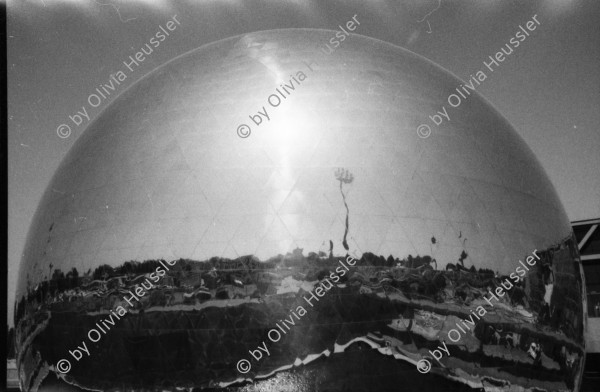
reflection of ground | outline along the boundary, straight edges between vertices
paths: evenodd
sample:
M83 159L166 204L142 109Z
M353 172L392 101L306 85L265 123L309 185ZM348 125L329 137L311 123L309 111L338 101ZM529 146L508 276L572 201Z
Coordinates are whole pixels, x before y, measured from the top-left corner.
M334 272L341 258L312 254L305 258L300 250L263 263L250 257L233 260L214 259L204 263L179 260L140 301L127 306L128 312L91 351L90 358L74 365L66 380L82 385L106 388L111 381L129 387L140 382L147 387L174 376L188 380L187 385L228 385L245 380L235 370L235 363L264 340L266 332L299 305L306 306L308 314L279 342L271 344L272 355L253 367L245 379L260 379L300 364L304 366L325 356L346 356L357 345L366 345L386 358L414 364L445 340L452 354L433 364L432 373L476 387L484 385L538 387L548 390L571 390L581 362L581 336L571 333L578 330L576 317L567 328L558 308L542 319L543 280L532 271L523 285L518 286L492 308L481 298L489 289L498 285L499 278L492 271L469 269L458 266L438 272L431 267L431 258L415 258L408 261L365 254L353 269L311 309L302 298L319 282ZM29 376L24 385L32 385L49 370L43 361L53 364L86 339L86 333L118 306L127 305L124 298L146 281L158 264L154 261L115 268L105 267L80 277L76 271L67 276L55 272L53 279L40 285L30 294L28 302L20 302L17 314L20 318L17 337L21 347L20 365ZM456 342L447 341L447 332L479 306L485 306L489 312ZM554 291L566 296L562 301L573 301L557 279ZM568 268L555 268L565 282L569 280ZM559 249L554 251L550 262L564 256Z

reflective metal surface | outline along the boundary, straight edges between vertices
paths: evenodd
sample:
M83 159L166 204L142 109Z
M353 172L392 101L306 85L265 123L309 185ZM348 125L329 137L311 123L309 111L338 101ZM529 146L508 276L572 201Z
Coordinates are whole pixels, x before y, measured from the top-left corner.
M17 313L18 366L23 390L36 390L60 358L70 358L73 367L63 381L90 388L219 387L231 386L245 390L315 390L326 385L333 390L368 390L376 373L382 390L395 390L400 377L426 377L413 388L429 389L441 382L457 388L576 390L581 375L585 313L578 254L572 240L570 225L554 189L534 155L505 119L475 92L451 111L449 120L423 139L415 130L442 106L462 82L422 57L386 43L353 34L329 55L320 50L334 32L321 30L280 30L250 34L220 41L181 56L150 74L117 98L77 141L50 183L32 224L21 267ZM275 353L242 376L235 365L267 337L267 333L349 254L360 261L282 341L270 344ZM156 265L147 268L124 266L125 261L164 260L175 264L146 299L138 303L92 348L89 357L77 362L67 353L83 341L94 324L107 317ZM495 306L486 305L484 298L536 250L539 262ZM466 318L482 305L487 313L455 343L445 337L456 321ZM450 355L432 363L431 374L420 374L414 364L446 340ZM247 123L252 133L243 139L235 130ZM375 368L355 367L366 357ZM358 359L356 349L369 352Z

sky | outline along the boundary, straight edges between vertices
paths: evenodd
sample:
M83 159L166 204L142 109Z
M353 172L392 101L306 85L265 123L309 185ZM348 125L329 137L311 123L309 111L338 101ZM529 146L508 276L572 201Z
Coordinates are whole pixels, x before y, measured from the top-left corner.
M9 217L8 226L8 321L12 325L14 297L19 265L29 226L42 195L60 162L87 125L120 93L157 67L182 54L214 41L249 32L287 28L318 28L335 30L355 14L360 22L360 34L392 43L424 56L466 81L512 38L522 25L536 15L540 25L524 43L491 73L477 90L505 116L533 151L554 185L571 221L600 217L600 2L575 0L519 1L479 0L452 1L434 0L361 0L355 1L303 0L113 1L82 1L26 0L8 2L7 20L8 84ZM99 85L108 83L110 76L123 68L123 62L136 53L174 14L180 23L176 30L97 107L92 109L87 100ZM83 106L88 109L79 126L75 115ZM64 127L57 131L61 123L71 126L68 138Z

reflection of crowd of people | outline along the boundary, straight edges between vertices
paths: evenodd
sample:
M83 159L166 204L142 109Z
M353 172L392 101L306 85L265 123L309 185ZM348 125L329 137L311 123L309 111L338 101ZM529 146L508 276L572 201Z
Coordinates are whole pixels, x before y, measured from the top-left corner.
M481 337L481 345L491 345L502 346L508 349L518 349L527 354L533 361L533 365L542 365L542 352L550 359L556 362L560 367L568 372L575 372L579 357L579 354L559 343L554 343L548 340L543 342L540 338L527 333L520 333L503 328L497 325L487 325Z

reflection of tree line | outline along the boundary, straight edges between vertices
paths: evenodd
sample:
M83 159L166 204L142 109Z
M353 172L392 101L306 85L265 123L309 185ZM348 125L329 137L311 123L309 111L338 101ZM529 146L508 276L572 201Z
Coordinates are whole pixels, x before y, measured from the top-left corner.
M214 257L203 263L187 259L179 259L167 274L168 279L164 279L156 284L167 284L172 288L190 291L205 285L212 290L228 285L242 287L255 283L260 295L271 293L278 280L268 278L277 267L305 270L303 281L314 279L337 265L337 258L328 257L322 252L318 253L310 252L306 258L298 248L292 253L277 256L263 262L251 255L233 259ZM379 267L391 271L404 268L407 274L378 274L378 278L386 276L392 278L386 285L398 290L409 297L428 298L436 302L452 299L467 304L481 296L481 288L485 292L488 287L495 287L502 278L489 269L463 266L467 253L463 250L455 264L448 264L444 271L437 271L437 261L430 256L408 256L403 259L380 256L367 252L356 262L357 267ZM580 313L581 304L577 303L581 282L577 280L574 269L571 275L560 273L554 286L553 302L550 306L544 303L545 285L548 281L556 257L570 257L562 254L569 245L539 251L542 262L529 272L526 279L509 292L505 299L514 306L521 305L539 314L538 321L563 330L570 336L578 335L582 327ZM28 290L27 302L46 303L49 298L56 298L58 294L71 290L77 291L111 287L131 286L137 277L153 272L160 266L159 260L147 260L143 262L128 261L118 267L102 265L81 275L74 267L65 274L59 269L54 270L50 279L39 284L36 290ZM18 303L16 319L23 313L24 298ZM214 298L228 298L225 292L217 292ZM451 294L446 290L449 283L452 287ZM115 278L120 278L117 285Z
M60 268L54 269L51 278L39 284L38 289L46 289L54 293L77 288L92 281L106 281L116 277L125 277L130 280L137 276L154 272L161 265L159 260L147 260L142 262L136 261L128 261L116 268L106 264L97 267L94 271L90 269L81 276L75 266L65 274ZM219 271L240 271L244 269L255 270L263 269L268 270L272 269L282 262L291 265L297 265L308 262L317 262L322 266L325 262L321 256L311 251L308 257L295 255L295 258L287 258L281 255L270 259L266 262L262 262L253 256L249 256L233 259L214 257L206 262L195 261L188 259L179 259L171 269L174 276L178 277L182 273L195 271L206 272L215 269ZM400 266L412 269L419 269L424 268L433 269L432 265L438 262L430 256L415 256L409 255L403 259L395 258L391 255L386 258L366 251L356 265L370 266L393 267ZM473 266L469 269L464 268L462 263L458 264L448 264L446 270L457 270L461 269L472 272L494 274L490 269L477 269ZM32 289L29 294L34 294Z
M84 287L93 282L106 282L117 277L132 281L135 277L155 272L160 265L160 260L147 260L142 262L134 261L128 261L118 267L114 267L105 264L98 267L93 271L90 269L81 276L75 267L66 273L55 268L50 279L42 282L38 285L37 290L29 289L28 296L37 296L39 291L54 294L72 289ZM252 257L246 256L233 260L214 257L206 262L202 262L185 259L179 259L166 275L174 278L175 283L179 282L183 276L193 273L193 270L201 273L216 270L226 271L237 267L233 269L270 269L275 266L270 263L263 263Z
M214 257L204 262L180 258L175 264L157 284L167 284L174 289L193 290L205 285L209 289L214 290L225 285L240 286L255 284L259 296L272 293L274 284L279 279L270 279L273 270L279 266L306 269L305 279L314 281L323 269L337 266L337 257L328 257L322 252L317 253L311 252L306 258L302 253L302 249L297 249L292 253L274 257L264 262L253 256L246 256L235 259ZM83 275L74 267L66 273L50 264L51 279L43 281L34 289L30 288L26 297L21 299L17 305L16 320L23 314L25 303L46 303L52 299L61 298L60 294L67 292L81 296L83 291L94 292L100 289L117 289L123 286L133 286L137 278L153 272L161 265L159 260L147 260L142 262L128 261L117 267L104 264L93 270L89 269ZM391 255L386 258L367 252L357 262L357 266L370 266L382 268L404 267L410 270L420 271L433 270L433 264L437 269L437 262L430 256L415 256L409 255L403 259L395 258ZM493 276L493 272L486 269L477 270L473 266L469 271L485 276ZM447 266L448 270L467 270L460 264ZM397 289L412 291L405 283L396 282ZM217 290L215 298L228 298L225 292ZM429 294L436 294L431 290L424 290ZM424 281L422 277L414 282Z

